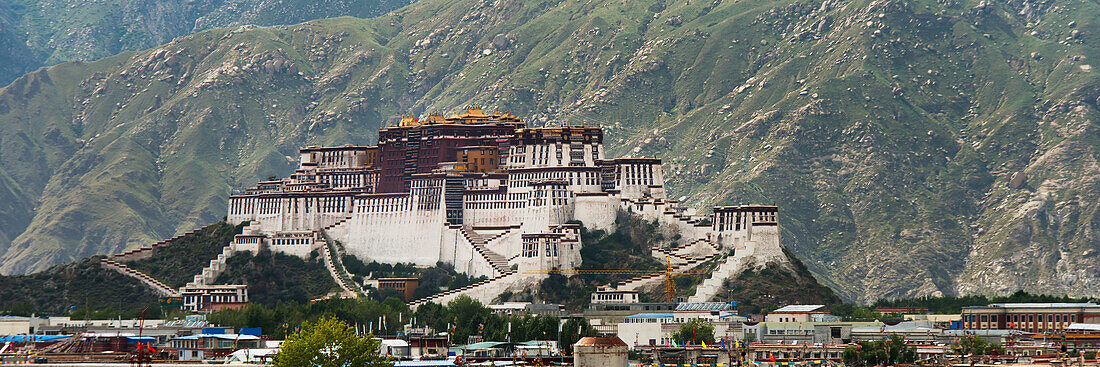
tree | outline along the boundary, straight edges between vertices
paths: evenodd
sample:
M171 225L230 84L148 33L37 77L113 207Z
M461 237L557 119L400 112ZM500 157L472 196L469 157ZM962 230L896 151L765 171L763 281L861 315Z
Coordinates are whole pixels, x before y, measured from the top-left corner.
M857 367L879 365L894 365L914 362L917 356L915 348L907 345L902 338L894 334L890 338L869 342L860 342L858 346L846 347L842 353L842 360L845 366Z
M279 367L289 366L298 367L307 366L330 367L363 366L368 367L389 367L393 364L379 354L381 343L369 335L360 338L349 325L335 318L325 317L314 323L304 323L300 332L294 334L287 338L274 360L274 366Z
M679 330L672 334L672 338L679 343L697 345L705 342L713 344L715 342L714 331L714 326L708 321L700 319L694 319L686 323L682 324Z
M583 318L569 318L561 327L561 333L560 338L563 353L570 354L572 353L572 346L583 337L597 336L596 330Z
M977 335L965 335L958 340L952 347L953 352L958 355L996 355L1004 353L1004 349L1000 344L994 343L990 343L985 339Z

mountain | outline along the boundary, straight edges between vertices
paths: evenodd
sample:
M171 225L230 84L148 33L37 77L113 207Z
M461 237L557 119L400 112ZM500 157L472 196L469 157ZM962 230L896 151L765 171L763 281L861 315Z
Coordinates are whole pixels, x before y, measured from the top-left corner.
M317 1L295 0L150 0L143 1L121 0L83 1L77 0L41 1L37 0L0 0L0 85L4 85L27 72L42 67L69 61L90 61L116 54L122 51L148 49L168 42L174 38L213 28L252 24L264 26L299 23L307 20L340 16L371 17L380 15L407 4L409 0L331 0Z
M1100 250L1100 166L1097 162L1100 79L1090 63L1099 58L1100 3L1067 1L854 0L782 1L458 1L424 0L374 19L334 18L290 26L207 30L143 52L127 52L90 63L65 63L21 77L0 92L0 272L20 273L87 256L136 246L222 218L228 193L272 175L284 176L294 168L297 147L310 144L369 144L380 125L407 113L451 111L471 102L514 112L532 124L587 123L605 126L609 154L663 157L669 192L691 204L776 203L785 244L820 281L848 300L951 294L1028 292L1098 295L1100 272L1091 264Z

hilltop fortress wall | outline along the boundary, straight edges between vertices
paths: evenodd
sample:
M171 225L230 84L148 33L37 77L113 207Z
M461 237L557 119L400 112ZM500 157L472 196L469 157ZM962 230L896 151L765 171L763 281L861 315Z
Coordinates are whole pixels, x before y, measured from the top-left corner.
M416 263L427 267L443 261L473 276L507 279L538 277L537 272L553 269L570 270L582 265L579 221L589 229L613 230L618 211L625 211L659 223L666 230L680 234L684 244L706 243L711 247L757 256L761 261L781 257L775 206L716 207L712 216L698 216L695 210L666 199L661 160L640 158L605 159L602 130L597 127L526 128L520 120L507 113L488 115L473 107L462 114L445 118L435 114L423 122L410 117L381 129L378 146L310 147L301 149L301 166L289 178L264 182L230 198L228 217L231 222L252 221L240 240L242 248L267 248L305 257L321 243L304 239L326 237L340 242L344 251L364 261ZM294 235L293 241L278 240ZM304 238L297 233L316 234Z

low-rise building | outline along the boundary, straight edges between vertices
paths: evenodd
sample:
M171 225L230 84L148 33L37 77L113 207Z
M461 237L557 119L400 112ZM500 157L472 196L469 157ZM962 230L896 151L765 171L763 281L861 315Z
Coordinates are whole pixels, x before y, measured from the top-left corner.
M742 338L767 343L777 343L834 344L846 344L852 342L852 329L856 327L882 327L882 322L874 322L746 322L742 327Z
M378 279L369 279L364 281L364 285L371 287L380 291L392 290L397 292L402 295L403 300L408 301L414 299L415 290L419 287L419 278L380 278Z
M839 321L840 318L829 314L824 305L788 305L768 313L765 318L765 322L826 322Z
M608 288L602 288L591 294L591 304L636 304L640 302L639 294L637 291L629 290L620 290Z
M716 338L721 339L739 339L741 324L749 319L745 317L735 314L732 304L720 302L685 302L677 305L676 309L671 312L651 313L641 313L625 317L623 323L618 323L616 328L617 336L625 342L632 349L639 346L650 346L671 345L675 342L671 339L672 334L679 330L682 324L698 319L705 320L713 325Z
M840 361L844 349L852 344L794 343L774 343L759 342L755 343L751 343L745 358L750 361L768 362L815 361L821 361L825 360L834 361Z
M41 317L9 316L0 317L0 336L11 335L24 335L40 333L42 327L49 324L49 319Z
M1073 323L1100 323L1100 304L1091 303L998 303L985 306L963 307L962 312L962 321L965 329L1011 329L1036 333L1061 331Z
M184 307L188 310L193 312L208 311L215 311L227 309L239 308L245 306L248 302L247 285L188 285L180 288L180 293L184 300Z
M239 349L260 348L263 340L258 336L243 334L198 334L174 338L168 342L165 348L171 356L175 357L179 360L200 360L219 359L225 357Z
M624 322L627 316L643 313L655 313L670 312L675 310L679 303L597 303L591 305L583 311L583 316L599 333L607 335L617 335L617 325Z

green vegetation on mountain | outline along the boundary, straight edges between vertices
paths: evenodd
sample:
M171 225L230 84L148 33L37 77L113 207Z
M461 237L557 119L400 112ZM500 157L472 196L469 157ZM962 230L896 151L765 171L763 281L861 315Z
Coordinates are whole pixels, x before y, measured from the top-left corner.
M91 257L76 262L57 265L42 272L26 275L0 276L0 315L67 315L73 310L95 310L99 312L87 315L91 318L135 317L144 307L151 306L155 308L158 296L137 280L100 266L100 257Z
M1028 293L1023 291L1018 291L1008 296L996 296L988 297L983 295L932 297L925 297L906 299L878 300L874 303L872 307L926 307L931 314L955 314L961 312L962 307L975 306L983 306L995 303L1082 303L1096 300L1096 298L1079 298Z
M804 265L784 248L784 253L790 263L769 263L758 269L747 269L735 278L727 279L716 295L715 301L730 302L737 302L737 311L743 315L760 314L786 305L797 304L811 304L832 305L841 304L841 299L829 288L819 283Z
M1005 294L1022 290L1097 296L1100 277L1091 264L1100 251L1096 228L1100 221L1099 139L1100 75L1094 66L1100 55L1100 3L1056 0L1040 3L969 0L807 1L505 1L495 2L423 0L376 19L337 18L269 28L208 30L145 51L124 53L90 63L67 63L28 74L0 91L0 272L21 273L88 256L142 245L223 217L227 194L271 175L284 176L293 169L297 147L310 144L369 144L379 125L411 112L448 111L472 102L514 112L533 125L587 122L605 127L608 156L652 156L664 159L669 195L703 207L719 202L779 204L783 241L822 282L849 300L968 294Z
M214 284L248 284L249 301L270 307L282 302L292 302L305 303L337 291L338 287L325 267L323 262L315 252L308 260L264 249L257 254L246 252L236 254L228 259L226 270L215 280Z
M137 1L115 0L93 1L62 0L58 1L8 0L0 4L0 85L5 85L24 73L42 67L70 61L88 61L103 58L121 52L151 48L168 42L177 37L212 28L245 25L265 26L300 23L308 20L340 16L369 17L377 16L407 4L409 0L287 0L275 1L265 0L191 1L155 0Z
M655 223L645 221L621 211L616 217L615 231L608 233L602 230L589 230L581 224L581 241L583 245L580 251L583 260L577 270L659 270L665 267L650 255L652 246L666 245L667 241ZM579 274L568 276L560 274L550 274L535 288L529 288L519 292L507 292L497 297L502 301L535 301L562 304L569 310L579 311L589 304L591 293L596 291L599 287L630 279L637 275L631 274Z
M367 265L353 255L344 255L342 259L346 268L353 276L353 280L362 284L363 280L367 278L375 279L382 278L401 278L406 277L417 278L419 282L417 287L413 294L413 299L419 299L440 293L447 290L461 288L487 279L487 277L474 277L456 271L453 265L439 262L433 267L419 267L411 263L384 264L373 261ZM377 300L383 300L390 297L404 297L397 290L391 289L373 290L369 296Z
M155 254L150 258L124 263L129 267L142 272L173 288L178 288L193 280L195 275L199 274L214 259L222 252L224 247L231 243L235 235L241 233L242 225L233 226L223 221L216 223L193 234L179 238L167 246L157 248Z

